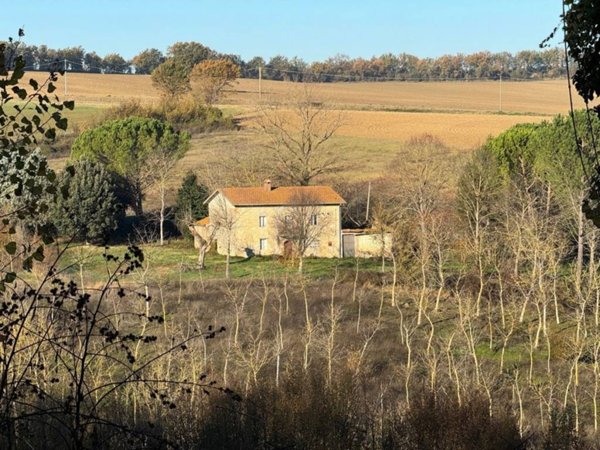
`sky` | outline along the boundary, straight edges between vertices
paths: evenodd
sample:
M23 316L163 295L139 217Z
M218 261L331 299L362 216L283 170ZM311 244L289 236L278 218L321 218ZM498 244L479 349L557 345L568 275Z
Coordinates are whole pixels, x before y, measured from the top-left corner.
M52 0L1 0L3 18L0 22L0 39L16 35L18 27L25 27L25 43L60 48L80 45L103 56L114 51L129 59L145 48L157 48L165 53L171 43L182 41L197 41L219 52L237 54L247 60L257 55L267 59L275 55L298 56L309 62L320 60L338 54L367 58L385 53L409 53L421 57L436 57L444 54L469 53L482 50L514 52L536 48L558 23L561 10L560 0L337 0Z

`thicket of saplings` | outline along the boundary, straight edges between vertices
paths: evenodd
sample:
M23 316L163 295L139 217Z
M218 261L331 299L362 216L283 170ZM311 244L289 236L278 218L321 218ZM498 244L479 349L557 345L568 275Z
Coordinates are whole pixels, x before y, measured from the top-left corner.
M129 272L127 285L144 295L132 297L117 289L105 292L105 317L115 314L114 329L137 337L129 347L134 361L165 355L136 373L136 383L121 383L120 388L95 401L99 411L110 412L112 426L91 420L86 423L85 443L93 447L163 446L168 444L187 448L593 448L597 442L600 384L600 278L598 274L598 231L582 214L586 205L581 162L571 137L568 118L560 117L547 124L515 127L487 144L463 167L456 196L449 193L443 182L446 168L423 156L407 174L400 167L374 184L373 228L392 237L391 250L383 257L381 274L361 273L361 263L328 279L314 280L295 274L276 278L267 273L253 279L200 281L187 283L165 283L149 255ZM106 380L122 380L124 366L104 358L89 368L86 385L91 398L105 391ZM58 445L61 425L53 420L33 420L16 433L28 433L27 445L39 447ZM46 386L53 378L51 361L36 367L34 386ZM228 328L213 340L190 339L210 323L210 330ZM51 386L55 398L73 391L66 378ZM424 156L438 144L431 140L422 142ZM582 154L584 162L591 164L591 155ZM216 386L231 388L233 392L215 390ZM127 310L129 319L117 314ZM587 136L583 124L579 136Z

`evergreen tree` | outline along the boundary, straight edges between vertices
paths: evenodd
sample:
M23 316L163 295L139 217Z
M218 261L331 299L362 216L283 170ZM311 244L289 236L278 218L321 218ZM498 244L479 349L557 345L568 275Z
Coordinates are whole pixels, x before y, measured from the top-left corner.
M208 212L207 208L204 202L207 198L209 194L208 189L202 184L198 183L197 177L194 173L189 172L184 179L180 188L177 194L177 208L176 217L178 226L183 235L189 236L188 226L192 222L206 216Z
M138 216L143 216L143 200L145 191L156 182L160 173L157 165L165 156L169 155L176 159L180 158L187 150L189 145L189 135L185 133L179 133L169 124L162 121L149 118L137 117L131 117L121 120L112 120L84 132L73 143L71 156L75 159L86 158L103 163L111 171L124 178L128 184L132 201L131 205Z
M113 177L104 166L86 159L82 159L76 162L72 170L66 170L60 174L58 181L59 192L52 213L54 224L62 235L73 236L85 241L97 241L107 237L109 233L117 228L118 221L123 211L122 205L117 200L116 185Z

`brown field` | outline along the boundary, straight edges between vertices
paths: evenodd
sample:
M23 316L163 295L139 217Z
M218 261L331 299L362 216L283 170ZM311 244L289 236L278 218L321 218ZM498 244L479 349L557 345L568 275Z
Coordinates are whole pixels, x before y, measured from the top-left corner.
M470 150L483 144L488 137L496 135L516 124L526 122L537 122L550 119L546 115L509 115L474 113L406 112L343 110L341 119L342 125L336 132L336 136L353 137L383 140L404 141L426 134L430 134L436 136L447 146L455 149ZM249 114L241 116L241 125L252 128L254 116Z
M500 93L502 98L502 113L549 115L569 112L568 88L565 80L549 80L547 81L507 82L500 83L492 81L450 82L394 82L324 83L315 85L315 92L329 102L349 108L364 109L443 111L452 112L498 112L500 108ZM241 79L226 101L236 104L254 104L258 97L258 80ZM282 98L298 83L271 81L262 81L263 98ZM581 108L585 104L576 97L576 107Z
M464 112L498 112L500 108L500 83L492 81L473 81L469 82L391 82L331 83L315 84L315 93L330 103L349 109L377 109ZM159 96L148 75L114 75L67 73L67 97L85 104L96 105L114 104L130 98L136 98L142 101L156 101ZM565 80L546 80L548 81L505 82L501 84L503 113L549 115L567 112L569 108L567 86ZM240 79L231 89L223 103L232 105L254 105L258 100L258 80ZM291 89L298 88L298 83L263 80L262 85L263 99L282 99ZM64 81L60 78L57 93L64 98ZM44 78L45 73L28 73L39 81ZM576 97L576 107L582 107L583 103Z

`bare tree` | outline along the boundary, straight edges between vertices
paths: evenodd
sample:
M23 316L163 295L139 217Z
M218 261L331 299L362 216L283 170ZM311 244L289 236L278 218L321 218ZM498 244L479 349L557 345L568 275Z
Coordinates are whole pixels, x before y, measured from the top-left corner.
M331 220L323 213L322 208L316 198L308 193L303 192L299 192L291 198L291 204L275 217L275 227L278 238L284 244L284 254L287 243L292 246L294 256L298 258L298 272L302 274L303 266L303 259L310 249L318 246L323 232L331 225Z
M164 243L164 224L166 217L166 196L168 183L172 177L173 171L177 162L183 156L184 152L175 152L162 151L159 148L154 155L150 159L147 172L153 175L148 177L153 179L153 185L158 191L160 199L159 222L159 243L162 247Z
M272 153L273 157L279 164L283 177L292 184L303 185L308 185L318 176L332 172L339 168L338 159L329 150L329 141L341 125L341 115L327 108L325 104L317 99L314 95L311 88L306 85L302 89L290 96L289 101L283 104L272 104L262 106L259 110L258 126L269 139L267 147Z
M223 196L219 195L214 201L212 207L209 205L211 225L215 227L215 238L224 240L225 244L226 258L226 262L225 275L226 279L230 279L230 259L235 237L235 232L237 228L240 216L235 209L231 207Z
M218 228L211 222L209 221L205 224L190 224L188 227L197 245L198 253L197 266L200 271L206 268L205 259L208 251L215 241L217 237ZM189 224L192 220L186 219Z

